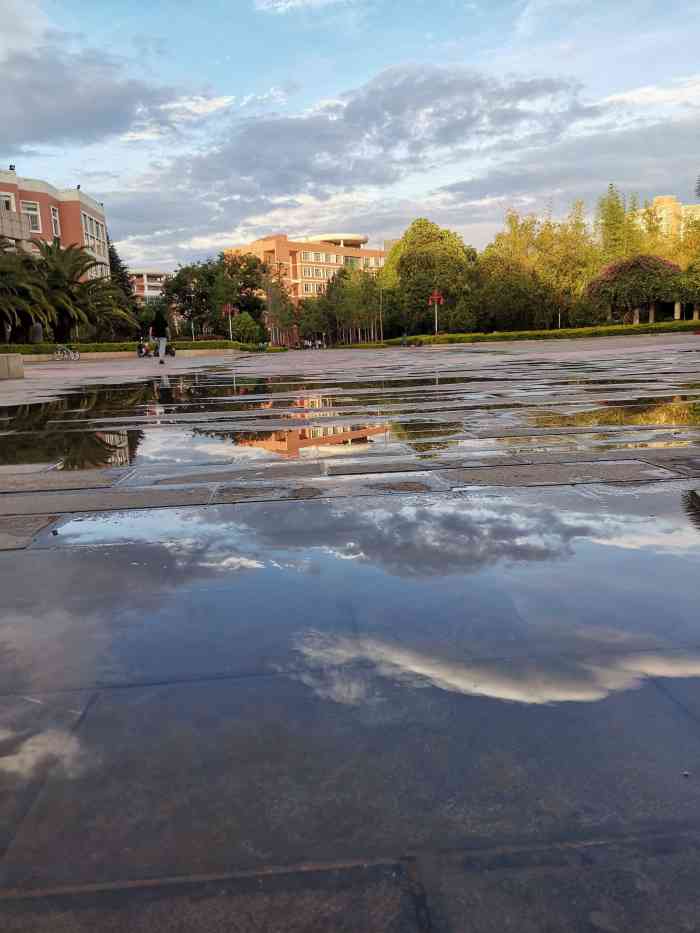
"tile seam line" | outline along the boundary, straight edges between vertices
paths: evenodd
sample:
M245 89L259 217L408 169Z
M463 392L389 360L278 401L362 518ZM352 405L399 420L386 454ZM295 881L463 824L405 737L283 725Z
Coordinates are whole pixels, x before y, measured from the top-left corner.
M632 845L670 836L690 842L699 841L700 829L692 828L687 830L654 829L582 839L574 836L552 842L508 843L470 847L461 846L415 849L395 857L381 856L323 861L308 861L278 866L273 865L235 871L179 875L168 875L159 877L67 885L48 886L44 888L0 888L0 902L35 900L52 897L134 890L181 885L241 880L298 874L340 871L355 868L390 867L403 867L415 863L427 855L455 855L486 856L505 852L521 854L555 851L579 851L598 847Z
M50 778L54 771L61 766L58 760L48 766L27 802L15 824L10 838L0 853L0 866L5 863L15 842L19 836L21 830L47 786ZM76 735L99 696L99 690L93 689L90 694L82 710L70 730L70 735Z
M674 692L668 688L661 677L655 676L648 679L654 686L671 704L677 708L689 719L697 726L700 726L700 715L697 713L676 696Z
M92 691L98 693L113 691L178 686L194 686L198 685L284 677L292 678L301 673L323 673L327 667L307 666L285 670L256 670L175 675L171 677L137 681L91 683L83 685L41 689L33 692L43 696L72 694ZM522 661L533 661L545 658L578 658L578 654L555 653L551 655L526 653L522 655L475 655L464 658L463 664L498 663L512 664ZM668 653L672 655L700 648L700 643L691 642L669 648ZM23 698L27 690L0 692L0 699ZM353 669L373 671L374 666L371 661L354 663ZM622 650L613 648L606 652L600 652L603 657L614 658L625 654ZM637 654L653 654L659 650L657 645L635 650ZM644 681L664 690L657 682L658 678L643 675ZM565 702L575 703L583 701L560 701L554 704L550 703L533 704L543 706L561 705ZM690 710L679 703L686 712L700 723L700 719ZM484 694L476 693L463 695L484 698ZM669 698L677 702L674 695Z
M414 495L437 495L463 491L478 488L483 489L504 488L513 489L526 488L537 489L566 488L591 485L635 486L657 484L687 480L700 479L698 475L677 473L669 470L674 475L667 477L644 478L624 480L620 479L595 479L564 482L520 483L470 483L466 481L443 490L431 489L416 492L373 490L350 495L303 497L271 498L248 498L226 502L211 501L211 497L199 503L183 502L173 504L123 505L113 508L99 507L67 510L55 509L48 509L41 512L0 512L0 523L3 518L28 517L50 513L57 516L180 508L206 508L233 505L237 506L262 503L286 502L334 501L361 498L371 498ZM26 550L27 548L14 548L10 550ZM356 477L369 474L351 474ZM153 487L142 487L147 490Z

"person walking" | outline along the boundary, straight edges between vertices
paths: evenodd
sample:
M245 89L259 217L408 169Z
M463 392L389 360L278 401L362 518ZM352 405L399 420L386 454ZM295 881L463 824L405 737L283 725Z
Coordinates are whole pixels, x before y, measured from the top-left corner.
M169 336L169 329L167 317L160 307L156 311L152 326L152 336L158 340L158 349L159 361L162 366L165 363L166 349Z

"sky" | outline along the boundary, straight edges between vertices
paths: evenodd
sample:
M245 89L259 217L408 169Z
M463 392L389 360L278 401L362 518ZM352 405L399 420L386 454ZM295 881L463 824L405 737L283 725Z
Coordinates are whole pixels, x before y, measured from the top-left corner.
M642 199L670 193L689 203L700 167L700 68L696 53L700 24L700 0L661 3L650 0L281 0L119 0L0 0L0 67L4 117L0 131L0 165L15 163L21 176L45 179L62 188L78 185L104 203L111 235L128 265L170 269L273 232L303 235L338 229L368 234L373 245L399 235L419 215L456 230L480 249L498 232L507 209L563 215L577 198L591 210L610 182Z

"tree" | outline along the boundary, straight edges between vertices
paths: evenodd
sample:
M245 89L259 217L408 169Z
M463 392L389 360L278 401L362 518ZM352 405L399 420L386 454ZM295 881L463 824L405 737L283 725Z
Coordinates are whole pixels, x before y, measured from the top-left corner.
M602 250L602 262L607 263L637 255L644 249L644 228L636 196L631 196L629 203L611 182L606 194L599 199L597 207L596 224Z
M479 331L498 331L538 329L550 326L558 308L557 296L552 287L542 280L535 270L526 268L521 264L492 255L481 263L481 283L474 297Z
M108 253L110 269L110 278L115 290L115 294L120 298L120 303L124 310L133 314L137 314L137 304L134 295L129 271L119 255L115 245L108 235L107 239L108 245Z
M588 297L614 311L635 309L659 300L666 301L677 299L682 289L681 271L679 265L655 256L639 255L638 256L607 265L591 283L588 289Z
M0 242L0 323L3 339L7 340L12 333L26 340L29 329L35 322L47 327L51 316L51 309L33 260L28 254L11 251L9 242Z
M258 343L261 341L262 333L261 327L251 316L247 311L233 317L232 326L233 339L245 343Z
M163 291L164 298L177 314L201 333L225 333L227 329L226 316L229 309L247 312L257 323L261 323L265 307L264 290L267 269L259 259L252 255L226 255L222 253L216 258L179 267L175 274L166 281Z
M213 266L213 261L180 266L173 275L166 280L163 289L163 297L169 307L182 319L186 321L194 333L195 328L202 332L209 324L215 310L212 295L216 279L217 271Z
M289 342L295 339L294 328L297 318L293 304L278 269L273 272L268 269L263 270L263 282L266 300L265 321L275 343L282 343Z
M466 246L458 234L422 218L414 221L390 253L390 267L381 284L391 284L395 275L403 309L405 331L416 332L429 327L431 314L427 299L435 288L440 290L445 300L444 311L448 314L455 306L459 297L474 286L477 273L477 254L473 248Z
M471 293L464 293L458 300L456 306L449 313L448 320L450 332L457 333L469 333L477 330L477 317L475 295Z
M34 267L49 308L49 317L56 341L65 342L71 339L71 333L81 326L108 326L115 323L136 326L134 318L119 305L119 295L108 278L91 278L98 266L96 260L85 250L75 245L62 249L58 240L51 243L38 243L39 257Z

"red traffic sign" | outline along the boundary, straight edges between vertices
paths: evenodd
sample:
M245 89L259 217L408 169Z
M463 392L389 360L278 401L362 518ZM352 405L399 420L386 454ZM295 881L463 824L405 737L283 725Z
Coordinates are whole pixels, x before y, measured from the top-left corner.
M444 304L444 298L441 292L435 289L430 296L428 300L429 305L439 304L440 305Z

